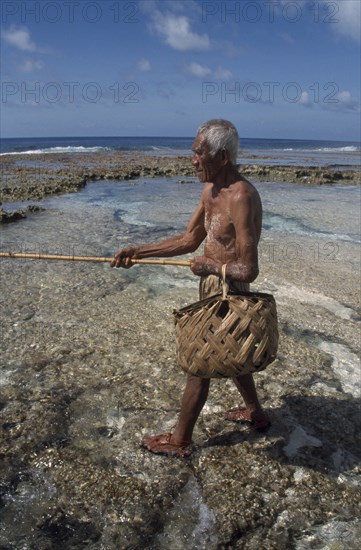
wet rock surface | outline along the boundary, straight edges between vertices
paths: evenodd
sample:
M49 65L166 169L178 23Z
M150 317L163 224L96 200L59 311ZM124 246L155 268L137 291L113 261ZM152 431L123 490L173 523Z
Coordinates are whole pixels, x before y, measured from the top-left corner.
M17 274L17 286L6 284L6 304L13 312L4 322L2 342L3 372L10 377L2 383L2 438L1 442L4 528L3 541L14 541L6 547L15 548L20 533L36 548L78 548L88 545L94 548L315 548L296 542L312 536L324 540L317 527L339 523L333 542L342 533L349 533L341 547L356 548L359 524L350 525L360 514L360 410L358 400L343 392L328 355L302 340L301 329L309 308L301 308L290 316L279 306L281 337L278 361L256 376L259 390L273 425L265 434L250 432L246 426L224 421L221 413L240 401L230 381L213 381L210 396L195 431L196 451L187 461L152 455L139 447L143 434L167 432L175 424L184 377L176 365L171 310L195 294L165 293L163 303L150 297L138 282L115 289L122 273L84 268L49 266L45 271L29 261L18 270L8 259L2 266L2 276ZM174 513L184 499L193 504L189 514ZM21 509L20 531L15 536L12 522ZM346 332L353 321L342 322ZM62 292L54 293L51 288L62 288ZM28 292L35 300L29 305Z
M18 221L26 218L29 212L35 212L44 211L41 207L34 205L30 205L23 209L19 209L8 211L0 207L0 223L10 223Z
M89 181L104 180L129 180L142 177L177 176L194 176L194 169L191 163L191 158L186 156L170 157L158 157L143 155L139 153L129 154L116 151L111 154L102 152L91 154L76 154L72 153L54 154L50 153L36 155L36 161L34 155L18 154L15 159L10 155L2 155L0 159L1 176L0 189L0 200L4 202L24 200L39 200L48 195L80 191ZM251 164L247 164L247 157L240 167L241 172L247 177L255 178L259 181L280 181L316 185L335 183L342 183L347 184L360 183L360 175L357 166L340 171L331 166L326 166L322 168L314 166L307 167L287 166L278 165L274 166ZM183 179L178 183L184 183Z

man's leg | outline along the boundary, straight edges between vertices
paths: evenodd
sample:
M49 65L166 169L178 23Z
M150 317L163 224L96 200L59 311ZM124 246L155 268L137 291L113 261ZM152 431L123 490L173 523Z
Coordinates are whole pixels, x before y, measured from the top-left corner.
M246 406L245 408L238 408L225 412L225 418L234 421L249 422L253 424L255 428L260 429L267 427L271 424L268 415L263 410L258 398L257 392L252 374L248 374L236 377L232 379L237 388L241 394Z
M258 397L254 381L253 374L247 374L245 375L236 377L232 379L237 388L241 394L247 408L252 411L262 410Z
M201 411L207 399L210 384L210 380L198 377L188 374L186 385L183 396L177 425L172 436L172 442L177 443L177 441L191 441L194 427Z
M143 440L143 446L153 453L160 454L175 455L183 458L190 455L192 451L191 446L193 430L199 415L206 401L208 395L210 380L188 375L186 385L183 396L177 425L173 433L168 433L152 436L145 436Z

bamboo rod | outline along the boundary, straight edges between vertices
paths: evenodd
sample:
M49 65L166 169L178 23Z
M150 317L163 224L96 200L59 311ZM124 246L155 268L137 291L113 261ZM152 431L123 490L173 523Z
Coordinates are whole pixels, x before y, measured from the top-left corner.
M114 258L106 257L92 257L69 255L42 254L38 253L24 253L4 252L0 252L0 257L18 259L16 258L45 260L52 260L75 261L111 263ZM152 264L167 265L190 266L192 262L188 261L185 261L169 259L132 259L132 264Z

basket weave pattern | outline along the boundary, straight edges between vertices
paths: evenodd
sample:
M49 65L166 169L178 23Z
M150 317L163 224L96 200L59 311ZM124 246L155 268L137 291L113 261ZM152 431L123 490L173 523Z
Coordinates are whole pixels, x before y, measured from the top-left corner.
M181 368L191 374L206 378L233 377L265 369L267 365L275 360L278 346L278 336L276 302L271 294L246 292L239 295L228 294L224 292L174 311L176 331L177 357Z

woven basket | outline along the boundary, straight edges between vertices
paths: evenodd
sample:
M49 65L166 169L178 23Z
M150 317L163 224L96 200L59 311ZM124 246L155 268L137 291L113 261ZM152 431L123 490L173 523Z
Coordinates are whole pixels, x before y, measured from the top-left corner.
M174 311L174 316L176 331L177 359L183 370L191 374L205 378L233 377L263 370L275 360L278 346L278 335L276 303L273 296L265 293L245 292L230 295L225 279L225 269L223 269L223 292Z

